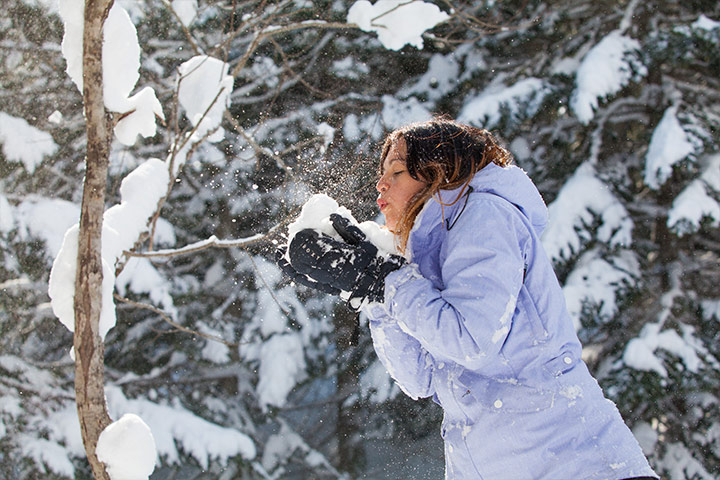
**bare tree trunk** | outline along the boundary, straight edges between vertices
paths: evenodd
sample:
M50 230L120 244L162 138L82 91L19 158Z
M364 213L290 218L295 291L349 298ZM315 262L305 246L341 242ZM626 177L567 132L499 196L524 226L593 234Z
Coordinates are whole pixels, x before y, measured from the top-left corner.
M75 387L77 407L83 441L89 462L96 479L109 479L103 464L97 458L95 453L99 435L111 421L107 411L104 392L104 345L99 333L99 322L102 303L102 286L103 274L101 252L101 239L107 177L110 142L112 138L112 121L104 106L103 93L102 59L103 25L114 0L86 0L84 16L83 57L83 96L87 138L86 174L83 189L78 246L78 262L74 299L75 319L74 342L75 356Z

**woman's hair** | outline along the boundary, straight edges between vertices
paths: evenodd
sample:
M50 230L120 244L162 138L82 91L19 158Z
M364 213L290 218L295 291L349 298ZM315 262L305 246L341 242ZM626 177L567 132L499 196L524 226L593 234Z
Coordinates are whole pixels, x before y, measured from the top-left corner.
M474 174L490 163L506 166L512 163L512 157L509 151L502 147L489 131L458 123L449 119L440 117L426 122L407 125L390 133L384 142L380 159L380 174L382 175L384 162L392 146L401 138L405 141L407 150L406 165L408 172L414 179L423 181L428 184L411 198L396 226L395 233L400 251L405 252L410 232L417 216L428 199L437 192L441 206L453 205L461 198ZM452 190L462 186L459 196L449 203L444 203L439 190Z

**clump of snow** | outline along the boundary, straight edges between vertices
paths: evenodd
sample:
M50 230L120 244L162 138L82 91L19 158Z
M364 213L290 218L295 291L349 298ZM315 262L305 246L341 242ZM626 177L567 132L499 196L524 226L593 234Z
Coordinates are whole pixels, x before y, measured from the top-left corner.
M230 362L230 351L228 345L221 342L210 339L205 339L205 345L201 352L202 358L211 362L218 364L224 364ZM198 321L197 325L198 331L204 334L212 335L216 337L222 338L223 336L222 332L212 328L203 322Z
M645 455L649 455L653 453L659 438L658 432L647 422L640 422L633 427L632 432L637 440Z
M334 128L325 122L321 122L317 127L318 134L323 137L323 145L320 150L323 154L333 141L335 134L335 128Z
M74 203L59 199L43 198L27 198L15 208L15 214L19 236L23 239L30 235L44 240L46 249L51 258L55 258L59 251L66 231L74 224L78 222L80 215L80 208Z
M233 78L228 73L229 65L221 60L205 55L198 55L183 63L178 69L179 76L178 83L178 99L188 118L196 130L193 136L193 140L201 138L208 133L215 131L208 137L208 141L215 142L224 139L224 130L220 125L224 111L230 104L230 95L233 85Z
M651 189L658 189L670 176L674 165L694 152L694 147L677 117L678 106L674 105L665 110L660 122L653 132L646 157L645 172L645 182Z
M58 148L50 134L30 125L26 120L0 112L0 141L3 153L7 161L16 162L21 162L28 173L32 174L37 166L41 163L44 157L54 154Z
M713 30L720 27L720 22L711 19L702 13L698 18L692 25L693 29L694 28L705 30Z
M24 456L32 458L42 474L46 474L48 469L55 474L71 478L75 478L75 472L73 464L68 457L66 449L55 442L40 438L35 438L29 435L20 435L18 439L18 443Z
M399 100L390 95L383 95L382 99L383 103L382 118L385 126L389 131L410 123L426 121L432 119L432 114L416 97L411 97L406 100Z
M639 75L645 75L647 71L646 67L637 61L628 58L629 53L641 48L640 43L616 30L610 33L605 37L586 54L577 70L576 85L570 103L572 109L583 124L588 124L594 116L594 111L598 106L598 99L606 97L619 91L630 82L634 74L633 69Z
M383 365L379 360L375 360L361 375L359 383L361 396L368 399L374 403L382 403L396 396L399 392L399 390Z
M59 124L63 121L63 117L62 113L57 110L55 110L52 114L48 116L48 121L54 124Z
M115 127L115 133L119 141L126 145L134 145L137 135L147 137L154 136L156 132L155 116L165 119L162 108L152 88L147 87L130 97L139 77L140 57L140 49L136 30L126 10L119 3L114 3L103 26L103 92L105 106L111 111L127 115L122 118ZM84 2L77 0L59 0L59 10L65 29L62 44L62 52L67 64L67 72L81 93L83 90L83 60L82 54L84 22Z
M708 194L705 184L701 180L696 179L687 186L674 200L671 208L668 214L667 226L680 236L698 231L703 218L709 218L711 226L716 227L720 226L720 205L713 197Z
M602 258L597 250L590 250L582 255L567 278L563 287L563 292L566 299L568 311L573 321L576 331L580 329L583 304L587 302L599 306L599 314L605 319L611 318L617 311L617 289L624 284L634 284L634 278L639 277L639 266L636 259L630 251L625 251L624 255L614 258L612 263Z
M504 108L509 112L511 116L516 117L522 113L531 116L536 113L545 97L550 91L549 87L540 79L531 77L522 80L509 87L501 82L491 85L478 96L469 100L461 110L458 116L458 121L472 124L486 128L490 128L500 120Z
M141 418L134 414L128 412L118 420L107 426L99 436L96 449L96 454L99 460L105 464L107 473L112 480L147 480L154 470L157 456L154 438L150 429Z
M147 222L157 207L158 202L167 192L169 181L169 173L166 163L156 158L151 158L140 165L123 179L120 188L121 202L108 209L103 215L103 256L114 259L118 258L124 250L130 249L141 233L147 230ZM111 235L109 231L115 233Z
M391 232L372 221L358 223L347 208L341 206L332 198L324 194L315 194L304 205L298 218L288 226L288 245L297 232L307 228L314 229L340 240L340 237L331 224L329 217L333 212L349 219L352 224L357 226L378 249L380 254L396 253L394 236Z
M190 25L197 15L198 5L197 0L173 0L171 5L183 25L187 27Z
M261 407L265 408L269 405L278 406L284 406L288 395L297 382L305 378L305 363L303 346L300 337L295 334L275 334L262 344L260 348L260 366L258 370L259 380L256 390L258 395Z
M376 114L371 114L359 116L353 113L346 116L343 126L343 135L346 140L353 141L358 141L366 136L375 141L379 140L384 133L380 115Z
M364 63L356 60L353 57L349 56L343 59L334 61L330 70L335 76L352 80L356 80L369 73L370 71L369 67Z
M340 475L321 453L311 447L304 441L302 437L295 432L284 422L282 422L280 431L276 434L271 435L266 443L264 453L263 451L262 465L265 470L269 472L274 472L272 478L280 478L285 471L281 466L287 462L289 458L298 452L304 456L304 461L311 466L324 466L339 477Z
M548 208L549 222L542 236L542 242L549 256L553 259L567 259L574 253L579 251L583 242L589 239L589 228L597 216L602 222L597 231L598 239L612 246L629 245L632 239L633 222L624 206L612 193L607 186L595 175L593 167L588 163L583 163L563 186L554 202Z
M154 211L158 202L166 193L169 177L166 163L157 159L150 159L139 166L124 179L120 187L121 203L110 208L104 214L102 242L103 281L102 285L103 295L99 333L102 339L115 324L115 311L112 297L115 281L115 263L124 250L130 249L139 236L148 229L147 221ZM67 231L51 271L48 291L54 313L70 331L74 331L74 309L73 305L75 277L77 269L77 252L78 228L77 224Z
M0 233L7 233L11 231L15 226L15 219L13 214L13 210L10 204L5 196L0 193Z
M66 233L61 247L51 269L48 290L53 312L59 320L69 331L74 332L74 295L75 279L77 271L78 235L79 229L78 224L74 224ZM103 272L102 290L103 294L99 326L99 334L103 339L106 334L115 324L115 308L112 296L114 277L114 268L103 258L102 262Z
M447 55L435 54L430 58L427 70L414 85L399 91L397 95L404 96L414 94L419 94L424 96L430 102L435 102L450 92L457 85L460 73L460 68L456 53Z
M632 339L627 345L623 355L623 360L625 364L632 368L645 371L653 371L666 378L668 373L661 359L655 355L655 350L662 349L680 358L687 369L692 372L697 372L702 364L694 346L697 342L691 337L692 333L688 328L682 338L676 331L671 329L661 330L662 326L660 322L645 325L637 338Z
M450 16L435 5L421 1L393 0L378 0L374 5L366 0L355 1L348 11L347 22L355 24L362 30L368 32L376 32L380 41L386 49L398 50L408 44L414 46L419 49L423 48L422 34L426 31L447 20Z

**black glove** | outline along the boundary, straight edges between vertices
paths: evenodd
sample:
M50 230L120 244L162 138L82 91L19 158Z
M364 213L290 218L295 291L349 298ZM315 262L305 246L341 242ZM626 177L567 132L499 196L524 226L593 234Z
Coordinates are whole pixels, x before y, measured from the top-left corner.
M276 262L283 272L295 282L331 295L340 295L340 290L324 283L320 283L296 271L286 259L285 254L287 246L283 245L276 250L275 257Z
M406 263L401 256L391 255L386 258L378 257L376 248L357 227L352 225L348 219L337 214L332 214L329 219L335 229L345 242L340 241L311 229L306 229L297 233L290 244L288 250L291 266L297 273L304 275L318 284L326 285L339 290L350 292L350 302L354 299L383 302L384 298L384 280L387 275Z

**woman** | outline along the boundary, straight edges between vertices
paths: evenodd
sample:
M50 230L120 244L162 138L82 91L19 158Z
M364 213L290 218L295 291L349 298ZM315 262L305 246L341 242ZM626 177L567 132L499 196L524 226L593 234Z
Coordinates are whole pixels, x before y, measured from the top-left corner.
M606 400L581 358L581 347L565 307L563 293L539 239L547 219L547 210L538 191L522 170L511 165L511 156L488 132L443 119L403 127L389 135L382 149L378 204L405 257L382 257L346 219L335 215L331 220L344 242L310 230L301 231L291 240L283 269L301 282L332 293L347 292L352 302L360 303L368 316L375 349L383 364L405 393L415 399L430 396L444 408L443 432L447 479L600 479L657 478L612 402Z

